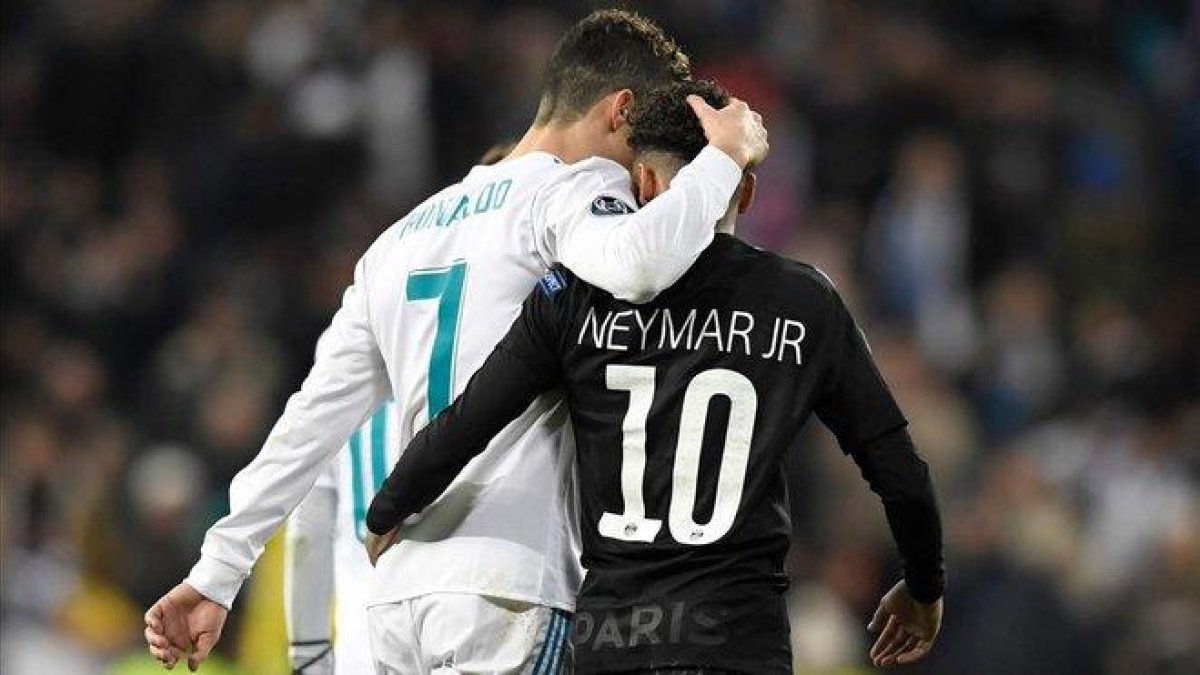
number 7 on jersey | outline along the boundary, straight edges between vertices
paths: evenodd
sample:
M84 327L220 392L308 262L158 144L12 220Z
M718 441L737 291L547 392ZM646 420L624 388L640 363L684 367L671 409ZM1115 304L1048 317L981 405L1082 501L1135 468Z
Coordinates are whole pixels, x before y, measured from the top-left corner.
M406 301L438 300L436 331L429 362L427 395L429 416L431 420L451 403L453 391L454 361L463 294L467 272L467 262L459 261L446 267L415 270L409 273L406 286Z

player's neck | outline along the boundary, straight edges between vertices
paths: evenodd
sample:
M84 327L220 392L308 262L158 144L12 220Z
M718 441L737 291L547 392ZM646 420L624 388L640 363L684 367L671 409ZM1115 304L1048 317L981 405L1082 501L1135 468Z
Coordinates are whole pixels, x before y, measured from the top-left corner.
M716 224L715 231L719 234L726 234L731 236L735 236L737 215L736 210L731 214L727 214Z
M595 148L594 136L585 125L585 119L565 124L535 125L529 129L514 147L508 157L513 158L533 152L544 152L554 155L566 163L574 163L597 155Z

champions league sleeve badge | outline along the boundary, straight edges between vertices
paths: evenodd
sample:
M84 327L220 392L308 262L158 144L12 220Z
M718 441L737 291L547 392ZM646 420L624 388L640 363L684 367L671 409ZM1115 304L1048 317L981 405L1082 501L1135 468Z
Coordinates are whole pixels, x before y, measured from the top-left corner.
M558 271L552 269L539 280L538 284L543 293L546 297L551 298L566 287L566 281Z
M617 197L609 195L603 195L596 198L591 205L591 214L598 216L608 216L634 213L635 209L624 201Z

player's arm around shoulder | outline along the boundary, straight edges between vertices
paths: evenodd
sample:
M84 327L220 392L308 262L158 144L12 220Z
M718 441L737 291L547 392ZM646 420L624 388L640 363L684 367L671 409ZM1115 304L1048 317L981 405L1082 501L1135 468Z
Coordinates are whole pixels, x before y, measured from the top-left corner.
M670 189L639 210L629 175L623 166L606 159L592 158L563 169L562 175L544 185L535 200L532 217L538 249L546 261L564 263L583 279L626 301L647 302L678 280L713 239L713 226L723 216L745 170L764 159L768 148L761 116L736 99L718 112L698 98L692 103L711 143L673 179Z

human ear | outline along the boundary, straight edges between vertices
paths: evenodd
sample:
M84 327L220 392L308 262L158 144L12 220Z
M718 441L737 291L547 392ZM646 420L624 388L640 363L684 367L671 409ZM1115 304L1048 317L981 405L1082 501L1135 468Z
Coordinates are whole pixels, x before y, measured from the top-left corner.
M668 188L669 180L664 178L663 174L650 163L643 161L637 163L635 168L637 181L637 193L639 204L643 206L658 196Z
M649 200L653 198L653 189L650 183L652 180L652 172L644 162L637 162L633 173L634 179L634 189L638 202L639 207L644 206Z
M628 112L634 98L633 90L627 89L621 89L612 96L609 119L610 123L610 131L615 132L627 124Z

